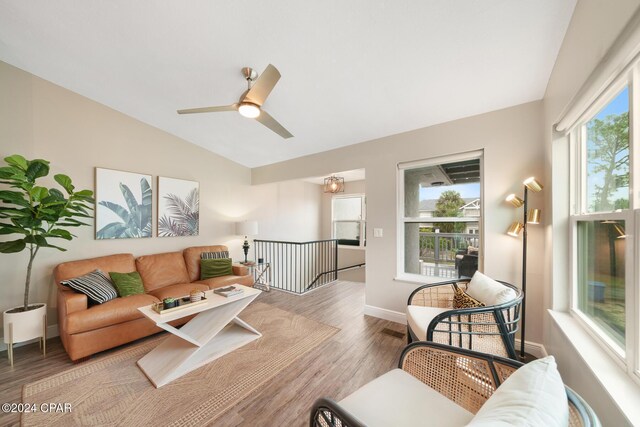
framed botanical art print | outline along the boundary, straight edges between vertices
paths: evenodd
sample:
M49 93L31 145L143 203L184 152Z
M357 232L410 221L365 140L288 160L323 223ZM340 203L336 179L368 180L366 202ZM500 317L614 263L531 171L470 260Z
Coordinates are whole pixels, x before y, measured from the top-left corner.
M152 236L152 198L151 175L128 172L102 168L96 168L96 239L144 238Z
M195 181L186 180L164 177L158 177L158 237L186 236L197 236L199 233L199 183Z

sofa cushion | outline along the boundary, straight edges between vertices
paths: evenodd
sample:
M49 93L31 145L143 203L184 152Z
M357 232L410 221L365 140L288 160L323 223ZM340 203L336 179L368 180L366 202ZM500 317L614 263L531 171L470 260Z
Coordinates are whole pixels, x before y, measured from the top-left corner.
M200 280L205 280L211 278L225 276L233 274L232 265L232 260L229 258L220 258L218 259L201 259L201 275Z
M148 292L167 286L177 284L190 282L184 259L181 252L171 252L169 253L163 253L138 257L136 260L136 267L142 278L145 290Z
M171 285L151 291L149 294L154 296L162 301L166 298L178 298L183 297L189 295L192 290L206 291L210 289L206 284L198 283L185 283L179 284Z
M407 308L406 315L408 324L411 330L419 340L426 341L426 334L429 324L433 318L442 313L451 310L447 308L427 307L423 306L409 305Z
M211 246L199 246L186 248L183 252L184 259L187 268L189 280L185 280L185 282L190 281L195 281L200 280L200 264L201 254L204 252L217 252L228 251L227 247L223 245L213 245Z
M67 316L67 328L66 333L73 334L89 331L145 317L137 308L159 302L157 298L151 295L145 294L140 294L117 298L99 305L93 306L87 309L71 313Z
M99 269L105 272L120 272L124 273L136 270L135 259L132 254L117 254L106 256L62 263L56 266L54 270L55 281L58 285L61 281L84 275L93 271Z
M239 284L247 286L252 287L254 283L252 275L245 276L227 275L229 276L224 276L207 279L196 282L207 285L211 289L213 289L226 286L235 284Z
M536 426L559 427L568 427L569 417L568 401L565 388L552 355L541 359L533 361L520 368L502 383L489 399L482 406L468 426L479 427Z
M478 271L476 271L466 289L466 293L473 298L483 303L487 306L500 305L511 301L516 298L516 294L514 290L492 279Z
M77 277L62 281L61 284L87 296L92 302L99 304L105 303L118 297L117 291L113 284L107 275L99 269L92 272L78 277Z
M473 418L473 414L455 403L409 374L400 369L395 369L370 382L339 402L341 406L369 427L384 426L404 427L427 426L463 426Z
M145 293L144 287L140 276L138 272L135 271L130 273L126 273L110 272L109 275L114 285L118 292L118 295L121 297Z

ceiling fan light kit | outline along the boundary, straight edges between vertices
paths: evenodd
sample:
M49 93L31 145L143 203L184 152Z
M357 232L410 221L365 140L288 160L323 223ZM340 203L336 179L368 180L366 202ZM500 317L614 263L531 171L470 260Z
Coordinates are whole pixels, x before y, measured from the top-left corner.
M281 76L279 72L273 65L269 64L260 77L255 70L249 67L244 67L241 71L247 82L248 88L240 97L238 103L225 106L206 107L178 110L178 114L187 114L230 111L236 111L244 117L256 119L260 123L279 135L283 138L290 138L294 136L264 110L262 110L262 106L280 78Z
M247 118L255 118L259 116L261 111L260 112L260 108L256 105L252 103L246 102L244 102L240 104L238 108L238 112L243 116Z

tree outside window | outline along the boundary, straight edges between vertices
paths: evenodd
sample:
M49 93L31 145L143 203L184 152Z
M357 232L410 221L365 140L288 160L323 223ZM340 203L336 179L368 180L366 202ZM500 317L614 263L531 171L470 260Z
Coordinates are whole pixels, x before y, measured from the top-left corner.
M603 212L629 208L629 97L628 90L626 87L618 96L591 120L586 125L587 171L587 212Z

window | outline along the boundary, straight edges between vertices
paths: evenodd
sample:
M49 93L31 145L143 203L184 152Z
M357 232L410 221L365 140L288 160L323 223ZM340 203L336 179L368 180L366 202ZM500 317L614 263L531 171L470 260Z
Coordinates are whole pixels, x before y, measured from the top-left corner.
M478 268L481 243L482 204L481 191L481 151L459 155L399 165L398 183L399 187L398 207L399 231L398 277L410 280L433 282L447 278L456 278ZM465 256L465 271L461 271L461 261Z
M631 101L630 78L622 77L583 116L570 131L572 158L571 230L572 234L572 275L571 312L604 346L632 371L637 372L637 351L640 339L634 325L638 310L632 296L638 292L638 274L635 270L635 257L632 237L637 237L635 218L640 206L630 190L640 177L631 168L634 153L639 150L638 141L631 141Z
M366 242L365 241L366 231L365 227L366 215L366 210L365 195L346 195L334 196L332 200L332 238L338 239L338 244L351 246L364 247Z

